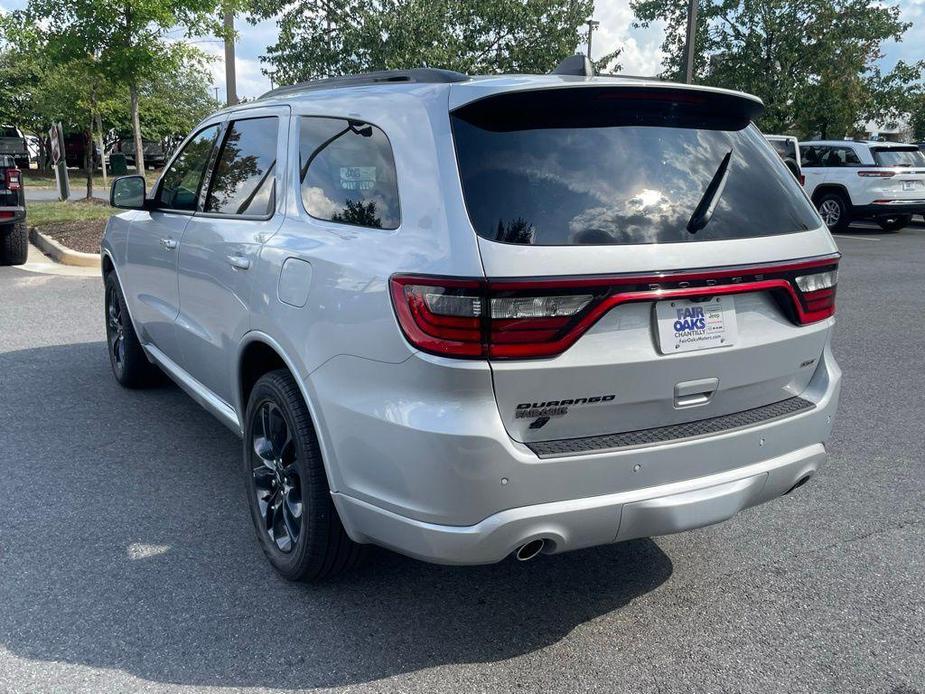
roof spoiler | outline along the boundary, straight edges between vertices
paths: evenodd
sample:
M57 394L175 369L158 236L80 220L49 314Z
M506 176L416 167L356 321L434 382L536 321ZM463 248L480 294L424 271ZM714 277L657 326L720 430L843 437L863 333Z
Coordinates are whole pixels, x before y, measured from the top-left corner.
M320 79L301 82L293 85L282 86L262 94L259 99L266 99L303 91L340 88L388 83L449 83L460 82L469 80L469 75L449 70L432 68L414 68L405 70L388 70Z
M562 60L550 74L580 76L589 77L594 77L594 69L592 64L588 57L580 53L578 53Z

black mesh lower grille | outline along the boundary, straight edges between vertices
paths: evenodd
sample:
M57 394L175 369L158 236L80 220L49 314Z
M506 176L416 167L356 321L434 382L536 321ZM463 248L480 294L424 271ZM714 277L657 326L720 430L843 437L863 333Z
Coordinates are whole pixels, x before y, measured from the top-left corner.
M528 443L528 447L541 458L597 452L626 448L652 445L710 435L757 425L772 420L789 416L815 407L814 403L797 397L732 414L678 424L614 434Z

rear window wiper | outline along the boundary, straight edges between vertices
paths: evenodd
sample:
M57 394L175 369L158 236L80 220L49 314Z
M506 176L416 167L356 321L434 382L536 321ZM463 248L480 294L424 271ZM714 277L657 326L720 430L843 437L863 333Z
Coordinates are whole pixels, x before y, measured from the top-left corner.
M702 229L708 224L713 215L716 206L721 196L726 183L730 161L734 150L730 149L721 162L694 211L686 227L687 231L693 234Z

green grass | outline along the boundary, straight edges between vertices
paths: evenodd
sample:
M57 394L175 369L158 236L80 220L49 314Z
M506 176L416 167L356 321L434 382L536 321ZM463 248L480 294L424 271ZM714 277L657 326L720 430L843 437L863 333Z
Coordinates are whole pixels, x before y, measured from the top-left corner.
M54 224L81 221L106 220L116 211L103 201L88 202L82 200L69 202L53 201L36 201L27 203L27 225L41 227Z
M37 169L23 170L23 180L26 187L36 189L40 188L47 189L54 189L56 185L56 179L53 171L42 172ZM71 192L79 190L83 191L86 187L86 172L81 169L68 169ZM150 189L162 171L157 169L144 171L148 189ZM102 190L102 175L98 172L94 173L94 190ZM129 167L128 174L134 174L134 168ZM111 183L113 177L111 175L108 180Z

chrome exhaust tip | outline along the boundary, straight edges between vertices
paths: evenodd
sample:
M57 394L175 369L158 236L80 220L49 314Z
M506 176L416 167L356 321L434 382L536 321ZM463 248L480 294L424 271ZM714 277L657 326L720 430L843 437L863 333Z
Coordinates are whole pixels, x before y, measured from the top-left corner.
M528 561L539 555L545 546L545 539L536 539L526 543L517 549L515 553L515 556L518 561Z

